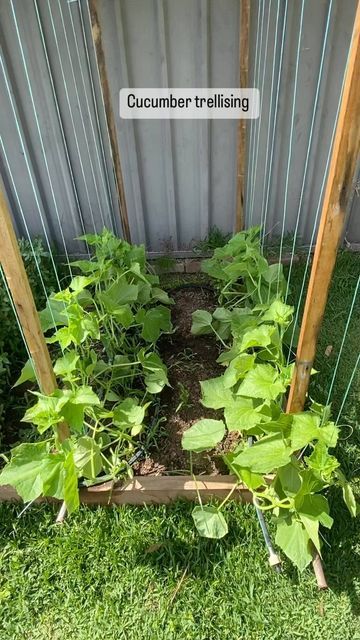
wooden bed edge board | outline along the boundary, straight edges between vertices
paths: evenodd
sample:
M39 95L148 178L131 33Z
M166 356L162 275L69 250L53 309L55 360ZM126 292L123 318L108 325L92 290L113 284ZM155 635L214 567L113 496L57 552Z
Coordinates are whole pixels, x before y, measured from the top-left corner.
M80 503L88 505L93 505L130 504L134 505L157 504L167 504L179 498L197 502L197 490L204 502L213 498L224 499L231 490L236 482L236 477L228 475L219 475L217 476L197 476L196 481L190 476L138 476L124 483L117 483L112 486L112 482L80 489ZM21 500L14 488L8 485L0 486L0 502L13 502ZM245 503L252 503L252 495L249 489L243 485L239 485L230 498ZM48 498L40 498L34 502L54 502L58 504L59 500ZM271 482L271 475L266 479Z

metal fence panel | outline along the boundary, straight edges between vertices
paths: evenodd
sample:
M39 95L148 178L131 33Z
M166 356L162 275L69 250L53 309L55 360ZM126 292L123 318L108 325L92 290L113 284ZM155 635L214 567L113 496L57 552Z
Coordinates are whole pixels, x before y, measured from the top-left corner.
M237 126L236 121L140 121L120 120L118 104L121 87L206 87L237 87L239 76L239 0L97 0L118 137L131 232L134 242L145 242L149 250L187 249L214 225L225 231L233 231L235 217ZM85 231L100 230L103 224L120 232L119 214L107 131L93 50L87 0L1 0L1 70L0 167L19 233L25 236L24 217L32 235L46 233L61 251L75 249L73 238ZM297 231L305 243L312 239L324 182L325 172L357 0L251 0L250 76L262 92L262 117L248 126L249 151L248 162L247 224L259 223L266 217L266 230L275 234ZM347 241L360 242L359 205L355 196L348 224ZM327 39L314 121L312 116L321 65L322 49L326 30ZM280 69L281 35L287 11L282 65ZM275 89L280 76L278 109L275 128ZM298 50L302 5L304 9L301 39Z

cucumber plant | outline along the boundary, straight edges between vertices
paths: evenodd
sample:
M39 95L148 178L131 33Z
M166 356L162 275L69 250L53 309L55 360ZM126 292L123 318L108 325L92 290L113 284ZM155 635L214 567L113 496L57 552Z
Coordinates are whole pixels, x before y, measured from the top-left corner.
M213 278L218 291L220 306L211 314L207 311L199 310L193 313L192 333L196 335L213 333L221 344L222 350L217 361L224 366L224 375L201 382L202 404L206 407L224 411L224 420L200 420L183 433L182 445L185 450L194 453L213 449L223 439L227 432L238 431L244 436L234 450L223 456L230 471L236 478L237 483L244 483L257 499L258 506L265 511L271 511L276 521L276 543L300 570L304 569L312 559L312 545L320 552L320 525L329 529L333 522L324 490L333 484L341 487L344 499L352 516L356 516L356 504L352 490L340 469L338 459L329 451L337 445L339 429L331 419L331 407L309 401L308 409L299 413L289 414L284 412L285 399L291 381L294 365L290 360L286 344L289 331L292 327L294 309L283 301L284 288L286 284L281 265L269 265L261 253L258 227L234 236L224 248L216 249L212 258L204 262L203 270ZM227 534L227 525L220 507L199 505L194 509L193 518L200 535L216 538ZM248 436L255 438L255 443L250 447Z
M132 246L105 230L99 235L87 235L81 238L94 248L94 258L77 261L71 265L81 273L74 277L67 288L50 296L44 309L40 314L41 324L51 351L54 371L60 387L49 396L33 390L36 401L25 413L23 420L35 426L37 431L33 442L23 443L12 450L11 458L0 474L0 484L12 484L24 501L31 501L41 495L64 499L69 513L78 507L79 502L78 487L80 480L89 485L133 474L128 461L134 450L138 438L145 426L153 399L168 383L166 367L156 350L156 344L161 334L172 332L169 306L173 302L159 286L159 279L147 270L144 246ZM26 362L17 384L36 379L31 362ZM70 437L60 443L57 433L57 426L66 421L70 430Z

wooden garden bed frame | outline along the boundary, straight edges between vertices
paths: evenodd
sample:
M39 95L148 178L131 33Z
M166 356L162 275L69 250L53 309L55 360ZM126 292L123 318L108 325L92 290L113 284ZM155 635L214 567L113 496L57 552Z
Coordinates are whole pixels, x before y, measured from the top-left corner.
M108 482L88 488L80 488L80 503L87 505L100 505L104 506L117 505L137 505L168 504L178 499L183 499L195 502L200 494L201 501L205 503L214 498L222 500L226 497L237 483L236 477L231 475L195 476L178 476L138 476L129 481L116 483ZM253 499L251 491L245 485L238 485L231 496L235 500L244 503L251 503ZM0 501L20 501L21 499L12 486L7 485L0 487ZM39 498L34 502L59 502L58 500L46 498Z
M319 229L301 328L295 368L287 405L287 412L297 412L303 410L316 348L318 334L324 312L338 248L342 238L347 209L354 186L353 179L358 159L360 139L360 5L359 1L355 18L352 38L326 186ZM38 315L12 223L8 200L0 188L0 260L35 368L41 390L48 395L56 389L56 381L47 347L41 329ZM149 476L136 478L124 484L105 484L81 490L80 495L81 502L88 505L127 504L166 504L178 498L197 500L196 485L201 498L205 501L213 497L224 499L236 483L233 476L200 476L195 480L188 476ZM90 0L93 34L112 150L114 167L117 183L122 225L125 237L131 242L114 118L112 110L96 0ZM245 131L246 122L242 121L239 125L237 164L237 203L235 215L237 231L243 226L245 147L246 138ZM248 42L250 11L249 0L242 0L240 48L240 85L247 84ZM231 497L246 502L252 502L251 492L244 486L238 486ZM16 492L10 487L0 487L0 500L19 500ZM58 430L60 439L64 439L70 434L66 424L60 424ZM321 569L321 561L317 556L314 568Z

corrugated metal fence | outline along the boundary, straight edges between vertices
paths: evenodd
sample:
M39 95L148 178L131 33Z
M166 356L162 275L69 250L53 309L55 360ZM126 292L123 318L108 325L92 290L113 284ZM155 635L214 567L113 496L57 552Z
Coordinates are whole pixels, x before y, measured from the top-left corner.
M116 122L132 240L145 242L150 250L185 249L207 233L212 224L231 232L235 217L237 125L236 121L120 121L118 105L119 88L135 86L142 87L230 87L239 85L239 0L98 0L98 7L113 107ZM121 232L109 143L91 36L87 0L0 0L1 41L1 170L19 233L25 235L24 219L31 234L44 234L61 249L74 250L73 238L85 231L99 230L104 224ZM310 241L322 191L325 171L357 0L251 0L251 43L250 60L252 85L259 86L262 96L262 117L248 126L249 150L248 166L247 223L266 221L266 228L276 234L296 229L304 241ZM360 241L359 198L355 196L348 224L347 240Z

